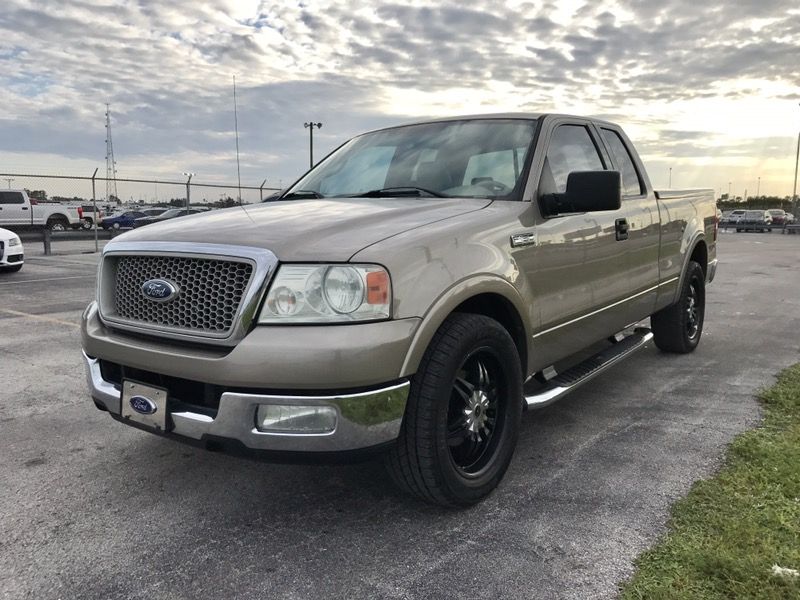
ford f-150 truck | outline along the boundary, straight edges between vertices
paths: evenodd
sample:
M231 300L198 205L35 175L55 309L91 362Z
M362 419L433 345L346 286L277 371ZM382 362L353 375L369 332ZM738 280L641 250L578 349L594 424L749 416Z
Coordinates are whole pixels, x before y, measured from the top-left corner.
M83 213L82 208L57 204L31 202L25 190L0 190L0 226L16 228L39 227L46 227L51 230L60 231L82 226L83 220Z
M511 461L524 409L548 405L652 340L664 352L688 353L696 348L703 330L706 285L715 275L717 226L713 190L654 191L638 155L620 127L606 121L562 115L505 114L450 118L388 128L357 136L336 149L273 202L157 224L119 236L105 247L98 274L97 297L83 315L82 341L91 395L97 407L125 424L206 448L287 460L383 452L387 467L399 486L429 502L459 507L479 501L497 486Z

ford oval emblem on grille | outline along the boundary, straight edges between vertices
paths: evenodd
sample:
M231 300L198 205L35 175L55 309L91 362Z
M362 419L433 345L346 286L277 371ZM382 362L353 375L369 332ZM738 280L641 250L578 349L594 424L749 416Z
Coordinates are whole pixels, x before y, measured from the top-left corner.
M145 415L151 415L155 413L158 407L155 402L144 396L134 396L130 398L129 403L132 409L136 412Z
M173 299L178 296L179 290L175 284L163 279L153 279L145 282L141 288L142 294L149 299L158 302L166 302Z

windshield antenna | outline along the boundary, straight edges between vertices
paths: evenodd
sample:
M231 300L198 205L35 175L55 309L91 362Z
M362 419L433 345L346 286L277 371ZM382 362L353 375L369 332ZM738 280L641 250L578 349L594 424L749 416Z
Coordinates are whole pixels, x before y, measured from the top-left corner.
M240 165L239 139L238 128L238 111L237 107L236 84L235 75L233 75L233 93L234 115L235 133L236 153L237 171L238 193L238 198L240 206L252 221L253 220L243 205L242 195Z
M239 204L242 205L241 186L240 164L239 147L238 122L237 97L236 96L236 84L235 75L233 75L233 93L234 111L235 131L236 151L237 173Z

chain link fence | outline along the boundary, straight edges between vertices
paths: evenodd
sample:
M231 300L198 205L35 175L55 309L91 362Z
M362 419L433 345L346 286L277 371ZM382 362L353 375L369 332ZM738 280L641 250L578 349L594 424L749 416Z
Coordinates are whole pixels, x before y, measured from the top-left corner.
M174 181L151 179L108 178L92 176L74 176L39 174L0 173L0 187L9 189L26 190L29 196L40 202L55 202L67 204L89 204L96 199L98 206L111 210L120 209L127 210L137 207L185 207L188 199L193 207L215 208L260 202L279 189L266 186L266 180L259 186L218 183L206 183L189 178L185 181Z
M110 179L103 177L13 173L0 173L0 190L25 190L32 201L41 204L55 203L82 207L84 220L76 229L91 234L95 241L102 230L98 232L102 219L128 211L150 208L183 208L190 206L194 208L213 209L260 203L277 192L278 188L266 186L266 180L259 186L201 182L189 177L183 181L120 178ZM28 233L27 238L40 236L44 242L45 254L50 254L50 241L79 240L79 233L72 231L52 235L39 230Z

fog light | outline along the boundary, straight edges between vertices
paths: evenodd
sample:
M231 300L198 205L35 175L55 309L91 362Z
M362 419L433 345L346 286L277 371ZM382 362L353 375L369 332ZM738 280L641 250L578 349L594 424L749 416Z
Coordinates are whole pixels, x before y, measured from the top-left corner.
M275 433L319 434L333 432L336 427L337 418L336 409L331 406L261 405L259 405L256 416L256 426L259 431Z

